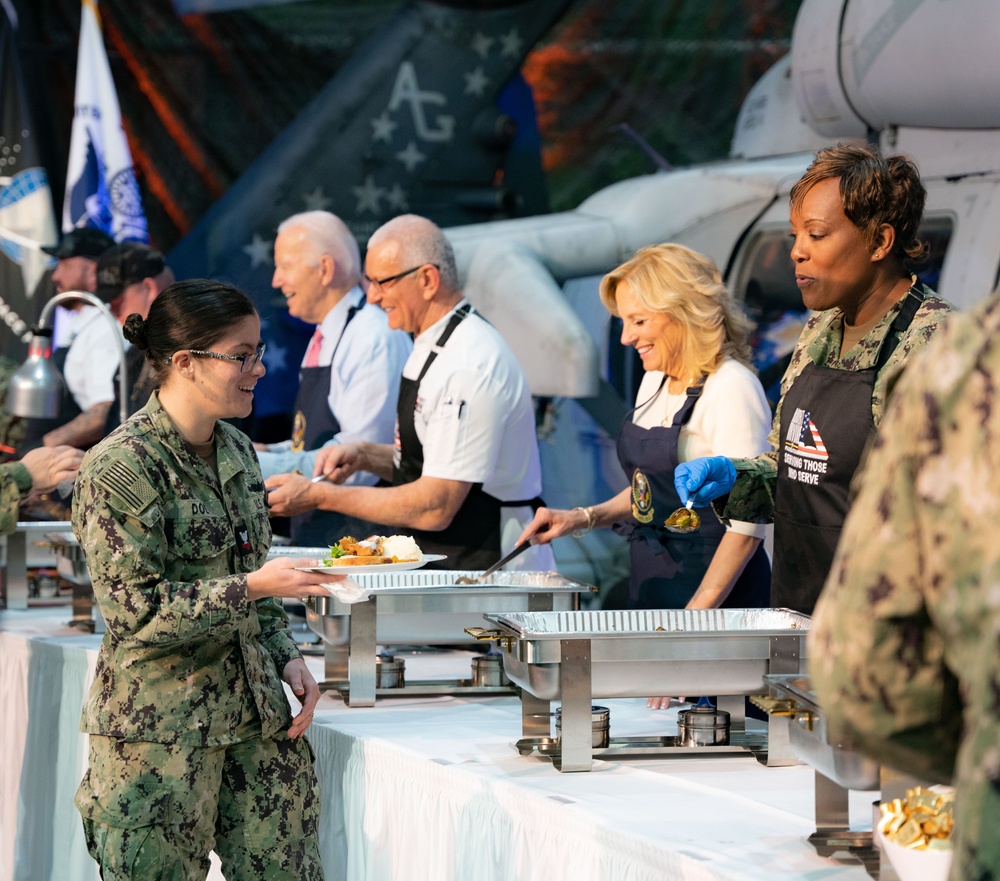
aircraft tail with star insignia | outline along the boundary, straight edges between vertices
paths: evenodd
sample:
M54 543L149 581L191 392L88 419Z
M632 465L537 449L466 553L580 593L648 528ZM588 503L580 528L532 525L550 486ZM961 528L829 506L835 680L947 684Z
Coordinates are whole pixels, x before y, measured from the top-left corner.
M259 384L254 414L263 418L286 411L297 381L297 367L311 330L287 315L283 297L271 289L273 242L277 225L286 217L303 210L322 209L337 213L363 245L373 230L396 215L412 212L428 216L443 227L547 212L549 208L533 101L519 70L526 54L562 15L572 0L422 0L407 5L365 43L170 253L168 260L179 277L215 277L234 283L252 296L261 312L268 345L267 374Z

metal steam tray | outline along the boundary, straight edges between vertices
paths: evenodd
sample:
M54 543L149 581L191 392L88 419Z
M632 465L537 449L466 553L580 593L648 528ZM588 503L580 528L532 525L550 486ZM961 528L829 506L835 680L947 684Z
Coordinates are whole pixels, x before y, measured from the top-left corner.
M373 706L377 694L381 697L444 694L471 694L512 693L511 686L472 687L465 680L410 682L398 689L376 688L376 661L377 645L468 645L477 642L465 630L482 622L484 613L570 611L579 608L579 594L597 591L593 586L552 572L530 571L501 571L493 574L487 583L471 585L455 584L459 577L477 578L482 571L412 570L408 571L350 576L352 580L371 594L367 601L346 604L333 597L311 597L305 606L308 624L326 643L325 689L339 688L350 706ZM283 548L284 555L299 555L296 549Z
M825 719L807 675L771 674L764 677L771 696L757 701L771 715L783 715L789 719L789 738L792 751L815 770L815 803L816 831L809 836L809 842L821 856L831 857L837 854L849 853L863 863L872 877L879 878L881 870L881 855L870 830L854 830L850 828L849 805L849 790L883 790L883 799L893 787L901 794L905 791L905 783L884 778L879 763L855 751L850 743L830 740Z
M522 688L522 721L525 740L549 740L549 701L562 700L562 737L556 761L561 770L590 770L592 760L590 703L594 697L621 698L660 695L715 695L734 720L735 748L763 756L763 748L755 744L742 744L744 695L766 693L763 677L769 673L804 674L809 617L786 609L714 609L708 610L569 611L486 614L497 630L476 632L477 638L494 640L502 651L506 676ZM795 760L787 745L787 718L770 717L767 740L767 764L789 764ZM721 747L702 747L717 755Z

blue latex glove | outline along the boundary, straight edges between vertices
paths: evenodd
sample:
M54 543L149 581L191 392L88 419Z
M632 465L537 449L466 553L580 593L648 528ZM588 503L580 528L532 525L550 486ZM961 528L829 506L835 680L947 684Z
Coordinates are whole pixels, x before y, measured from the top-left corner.
M727 457L716 456L699 458L678 465L674 472L674 485L682 503L686 504L690 498L696 507L705 507L713 500L729 492L736 481L736 468Z

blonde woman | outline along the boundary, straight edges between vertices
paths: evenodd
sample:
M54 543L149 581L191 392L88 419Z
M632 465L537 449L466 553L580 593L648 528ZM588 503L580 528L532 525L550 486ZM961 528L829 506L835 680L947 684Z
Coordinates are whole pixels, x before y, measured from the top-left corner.
M712 260L677 243L642 248L633 258L604 277L599 291L605 307L623 322L621 344L635 348L646 372L637 395L637 405L623 425L617 445L620 462L632 485L601 504L569 510L539 509L521 537L541 543L569 533L579 534L598 527L611 527L629 537L631 562L629 608L666 608L765 607L768 599L770 567L762 545L766 526L736 522L723 526L708 508L701 509L702 527L689 535L665 531L663 522L681 503L672 481L677 463L708 455L756 456L766 449L771 414L762 388L749 364L748 324L730 297Z

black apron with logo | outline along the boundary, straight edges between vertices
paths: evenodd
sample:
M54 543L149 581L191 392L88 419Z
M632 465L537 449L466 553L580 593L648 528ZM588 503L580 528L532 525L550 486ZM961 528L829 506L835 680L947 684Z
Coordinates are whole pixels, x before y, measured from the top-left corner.
M329 398L334 358L350 322L367 301L363 298L358 303L349 308L343 328L335 346L328 365L300 369L300 381L295 403L295 414L293 427L292 450L298 452L317 449L341 431L341 425L329 406ZM372 523L337 512L315 510L290 517L293 544L304 547L318 547L332 544L347 535L360 539L384 530Z
M43 445L43 438L45 434L68 423L82 412L64 381L57 415L53 418L31 418L25 420L26 426L25 436L18 448L20 455ZM64 369L70 346L64 346L53 350L51 357L51 364L59 371L60 375L64 375Z
M628 607L634 609L683 609L696 591L726 531L709 507L696 509L702 520L701 529L689 534L672 533L663 528L663 521L682 504L673 483L674 470L678 464L678 442L681 430L688 420L701 393L701 386L689 388L687 398L669 426L642 428L627 417L617 440L617 451L621 465L632 481L632 517L626 522L614 525L615 532L626 535L629 541L631 572ZM762 543L751 558L722 606L730 608L758 608L767 606L770 568Z
M471 488L465 500L446 529L439 531L409 530L424 553L445 554L447 558L429 567L452 570L479 570L487 568L499 559L501 546L501 508L505 506L538 505L542 500L502 502L483 491L481 484L475 483ZM424 458L422 444L417 434L414 420L420 382L459 324L473 312L467 304L453 313L415 380L402 377L397 409L400 461L393 466L393 485L397 486L412 482L421 477Z
M851 371L809 363L783 397L779 439L780 446L775 495L775 548L770 601L773 608L788 608L811 615L828 574L849 506L849 486L875 428L872 415L872 395L877 377L922 303L923 292L912 287L881 346L873 368Z

